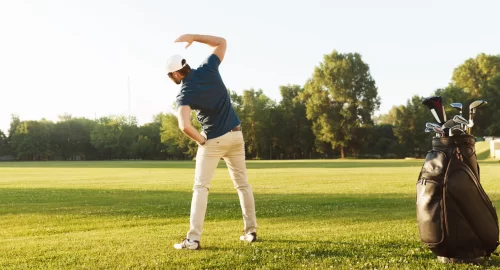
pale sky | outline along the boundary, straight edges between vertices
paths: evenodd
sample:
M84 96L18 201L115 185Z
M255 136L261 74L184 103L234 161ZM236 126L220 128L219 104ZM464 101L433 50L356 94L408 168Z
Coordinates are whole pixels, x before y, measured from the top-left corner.
M394 105L404 104L413 94L424 96L450 83L453 69L469 58L481 53L500 54L500 38L498 16L500 1L425 0L415 1L388 0L328 1L260 1L186 1L50 0L0 0L0 129L7 132L11 114L18 114L22 120L58 119L58 115L66 113L91 118L110 115L128 115L127 76L131 78L131 113L137 117L140 125L150 121L154 114L170 111L179 87L168 79L165 70L166 59L173 53L182 53L195 68L211 50L203 44L194 44L185 51L184 44L173 44L174 39L184 33L209 34L225 37L228 43L226 56L220 68L226 86L239 93L249 88L262 89L270 98L280 101L279 86L289 84L303 85L325 54L331 53L335 49L343 53L358 52L369 65L382 100L380 113L385 113Z

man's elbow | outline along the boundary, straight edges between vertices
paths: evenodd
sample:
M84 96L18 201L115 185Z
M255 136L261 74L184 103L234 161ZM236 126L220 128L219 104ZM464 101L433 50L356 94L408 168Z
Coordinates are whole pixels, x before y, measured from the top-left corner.
M189 124L179 124L179 129L184 133L186 133L190 126Z
M227 45L226 39L221 37L219 37L219 42L218 46L223 45Z

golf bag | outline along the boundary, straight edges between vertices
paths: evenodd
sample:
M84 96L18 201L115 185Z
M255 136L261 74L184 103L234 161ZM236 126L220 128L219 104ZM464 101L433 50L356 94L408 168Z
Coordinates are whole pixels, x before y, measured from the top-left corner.
M499 244L499 230L496 210L480 183L480 170L475 151L475 141L473 136L466 134L458 136L446 137L434 137L432 141L432 149L428 153L420 172L416 186L416 210L420 240L435 254L441 257L471 259L490 256L495 250Z

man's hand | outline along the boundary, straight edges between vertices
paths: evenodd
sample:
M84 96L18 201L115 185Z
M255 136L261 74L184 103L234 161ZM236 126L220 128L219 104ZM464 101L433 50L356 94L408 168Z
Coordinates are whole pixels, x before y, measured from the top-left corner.
M191 45L194 40L194 36L190 34L185 34L180 36L175 40L176 44L178 42L187 42L187 44L185 48L187 48Z
M226 40L223 38L214 36L206 35L189 34L185 34L180 36L174 41L177 42L187 42L186 48L188 48L194 41L206 44L212 47L214 47L213 54L217 55L221 62L222 62L223 59L225 55L226 49Z
M188 106L179 106L178 111L178 125L180 130L186 135L197 142L198 144L202 145L206 142L206 138L199 133L191 124L191 108Z

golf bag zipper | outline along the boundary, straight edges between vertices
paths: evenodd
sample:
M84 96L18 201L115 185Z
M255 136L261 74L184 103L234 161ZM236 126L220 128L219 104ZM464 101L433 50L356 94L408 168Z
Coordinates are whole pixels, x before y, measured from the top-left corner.
M442 209L446 209L447 209L446 204L446 191L445 193L447 179L450 172L449 170L451 163L452 158L451 156L448 160L447 166L446 167L446 171L445 175L443 179L442 192L442 200L443 204ZM445 231L442 233L448 233L449 231L447 215L444 212L445 210L443 211L442 216L442 217L446 225L445 226Z
M436 185L442 186L442 184L438 181L431 179L422 178L417 181L417 184L423 185L427 185L428 181L430 183L438 184Z

